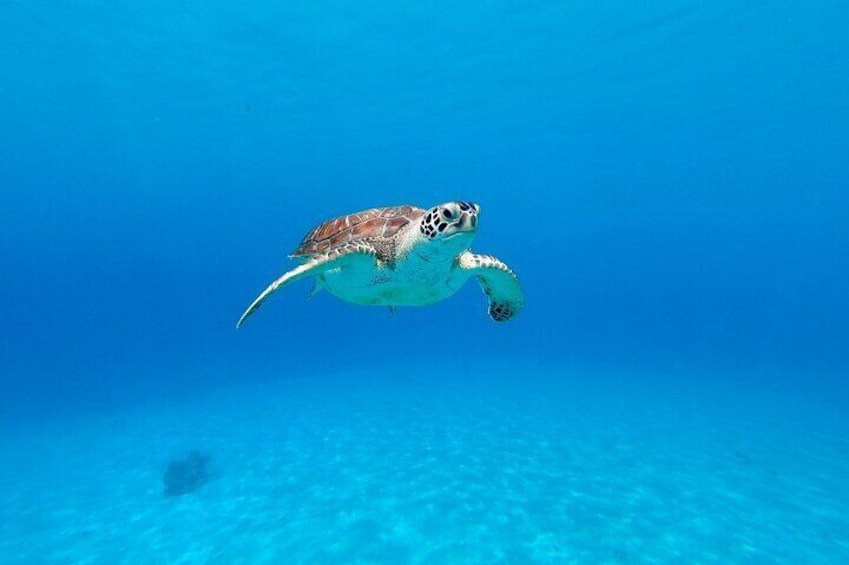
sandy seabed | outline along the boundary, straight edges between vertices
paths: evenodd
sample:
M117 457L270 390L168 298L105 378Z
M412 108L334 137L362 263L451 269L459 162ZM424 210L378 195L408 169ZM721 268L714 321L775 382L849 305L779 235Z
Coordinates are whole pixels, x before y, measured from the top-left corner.
M267 383L221 388L187 400L136 406L130 410L6 430L0 446L0 563L594 563L849 563L849 421L828 406L796 395L716 383L705 377L665 379L656 375L588 375L576 370L503 368L447 375L439 369L270 378ZM212 479L195 493L177 497L163 496L162 473L168 461L195 449L212 455Z

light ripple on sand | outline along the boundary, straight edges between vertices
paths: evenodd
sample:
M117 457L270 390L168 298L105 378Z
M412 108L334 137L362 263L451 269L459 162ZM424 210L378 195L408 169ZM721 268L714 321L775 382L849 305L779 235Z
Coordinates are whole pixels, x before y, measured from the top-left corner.
M11 563L280 563L342 562L347 563L610 563L849 562L849 508L847 443L834 427L793 426L786 417L807 408L764 400L754 391L730 401L726 390L696 391L663 387L611 386L595 375L593 387L576 374L541 374L510 378L481 373L463 383L374 375L347 375L213 392L188 404L148 407L30 434L24 429L6 439L0 452L0 507L10 519L0 520L0 554ZM167 460L197 447L214 456L214 479L193 496L163 498L160 477ZM808 425L817 417L805 412Z

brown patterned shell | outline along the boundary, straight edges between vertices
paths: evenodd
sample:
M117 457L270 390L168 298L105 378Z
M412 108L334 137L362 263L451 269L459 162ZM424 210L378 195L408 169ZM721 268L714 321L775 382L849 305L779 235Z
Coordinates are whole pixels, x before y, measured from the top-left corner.
M324 254L328 252L342 247L349 243L371 238L392 238L412 223L417 223L425 214L425 210L409 205L392 207L375 208L332 219L320 224L308 233L291 257L304 257Z

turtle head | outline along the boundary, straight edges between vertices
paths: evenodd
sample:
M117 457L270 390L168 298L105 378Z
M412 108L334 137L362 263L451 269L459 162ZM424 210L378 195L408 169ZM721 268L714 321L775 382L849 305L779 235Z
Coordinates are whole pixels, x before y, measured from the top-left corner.
M427 246L428 252L453 257L469 247L477 232L478 220L480 206L471 202L459 201L453 201L438 205L428 210L421 219L419 231L431 244Z
M420 232L430 240L445 239L452 239L461 234L467 234L472 236L476 233L480 206L473 203L461 201L453 201L438 205L428 210L422 218L420 225Z

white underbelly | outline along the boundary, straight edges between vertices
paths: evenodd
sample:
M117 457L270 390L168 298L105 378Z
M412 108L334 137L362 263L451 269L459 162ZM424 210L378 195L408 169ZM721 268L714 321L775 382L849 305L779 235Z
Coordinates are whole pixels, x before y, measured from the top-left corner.
M324 272L319 278L319 284L341 300L362 305L417 306L433 304L451 296L458 291L461 285L450 276L451 272L450 265L446 265L444 269L423 269L414 264L405 263L393 269L388 267L380 268L376 266L375 260L369 257L362 257L348 262L337 268Z

